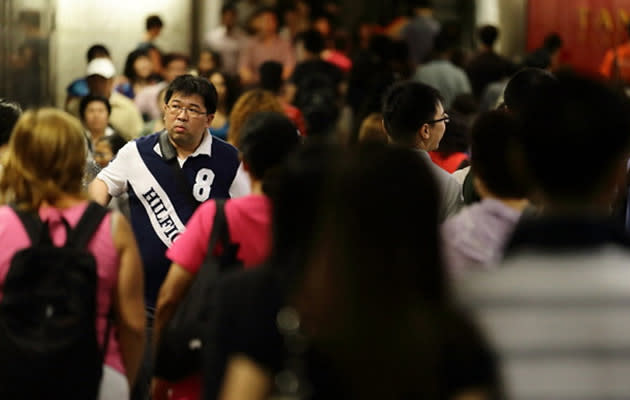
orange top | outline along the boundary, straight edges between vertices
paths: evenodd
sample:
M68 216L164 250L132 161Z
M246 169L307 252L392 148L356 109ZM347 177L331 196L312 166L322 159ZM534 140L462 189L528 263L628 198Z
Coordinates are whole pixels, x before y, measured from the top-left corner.
M600 67L600 74L608 79L618 77L626 81L630 81L630 42L618 46L614 49L610 49L606 52ZM615 71L615 54L617 59L617 71Z

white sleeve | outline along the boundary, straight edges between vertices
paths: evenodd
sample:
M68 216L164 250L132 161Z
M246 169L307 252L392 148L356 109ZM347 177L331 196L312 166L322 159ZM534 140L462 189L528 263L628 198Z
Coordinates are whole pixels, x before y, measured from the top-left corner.
M242 162L238 169L234 179L230 187L229 192L231 198L235 198L244 196L250 194L251 190L251 185L250 178L247 172L243 168Z
M127 191L128 177L127 173L133 167L130 155L133 148L136 144L135 141L131 141L121 148L114 159L97 175L97 178L103 181L107 185L109 194L113 197L117 197L126 192Z

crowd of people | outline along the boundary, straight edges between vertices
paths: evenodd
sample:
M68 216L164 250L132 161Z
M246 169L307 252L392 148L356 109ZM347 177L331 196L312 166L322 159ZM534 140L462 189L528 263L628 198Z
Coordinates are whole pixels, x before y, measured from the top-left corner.
M297 0L281 10L254 7L258 1L246 0L223 5L221 25L204 36L205 46L195 66L184 53L165 53L154 43L164 24L157 15L146 19L146 36L127 58L123 75L119 77L106 47L97 43L88 50L86 75L70 83L64 108L23 109L15 100L0 101L0 398L129 399L436 399L623 398L629 395L630 314L626 310L630 295L627 177L630 153L630 99L612 82L568 72L556 58L562 39L551 33L541 48L517 63L494 52L499 30L491 25L478 28L480 50L464 58L456 49L453 34L439 25L428 1L415 0L409 14L384 27L362 24L352 44L337 25L336 9Z

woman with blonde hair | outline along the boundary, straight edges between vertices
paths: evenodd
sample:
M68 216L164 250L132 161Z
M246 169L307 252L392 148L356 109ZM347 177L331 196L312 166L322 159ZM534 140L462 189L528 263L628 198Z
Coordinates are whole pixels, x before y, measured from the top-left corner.
M64 112L50 108L26 112L16 124L5 155L2 160L3 172L0 182L0 239L3 249L0 253L0 321L6 334L6 323L11 317L9 298L20 294L24 298L23 288L11 287L16 280L16 268L30 276L41 273L40 263L18 263L16 254L37 250L45 246L69 249L83 240L92 265L96 267L94 299L83 299L95 303L95 328L89 326L84 329L95 331L97 345L102 353L102 379L94 386L100 400L129 398L129 388L133 385L142 357L144 346L144 330L143 275L137 246L129 224L119 213L101 211L100 219L87 217L97 215L99 207L88 201L82 190L82 180L86 163L85 139L79 121ZM6 367L7 346L19 346L5 341L1 347L5 350L0 356L4 379L8 370L14 381L0 383L0 393L19 393L21 398L41 398L46 394L62 395L66 398L79 398L80 377L90 365L74 364L69 371L63 371L63 367L50 360L45 371L37 377L38 385L23 384L19 389L15 386L29 381L29 377L21 375L19 366L24 359ZM77 234L88 220L95 223L92 236L81 238ZM49 333L39 339L44 348L63 338ZM40 232L37 236L20 221L33 221ZM46 309L46 318L54 318L59 311L49 305ZM73 273L83 264L70 260L67 265ZM65 270L55 269L62 276L58 282L67 283ZM47 376L60 376L64 379L55 381ZM66 292L62 296L76 296L75 292ZM29 293L29 297L35 299L40 293ZM38 322L39 315L28 315ZM48 260L43 263L53 264L57 260Z
M238 148L240 147L240 136L241 128L252 114L263 111L284 113L283 107L272 92L260 89L253 89L240 96L233 108L230 115L230 125L227 136L228 142Z

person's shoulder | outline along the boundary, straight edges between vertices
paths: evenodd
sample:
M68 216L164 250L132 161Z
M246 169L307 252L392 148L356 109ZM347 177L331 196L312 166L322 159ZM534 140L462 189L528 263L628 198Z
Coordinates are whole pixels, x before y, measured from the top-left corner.
M132 108L137 111L137 109L135 103L129 98L123 94L122 94L117 91L113 91L109 99L109 100L112 105L121 106L127 108Z

